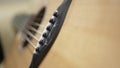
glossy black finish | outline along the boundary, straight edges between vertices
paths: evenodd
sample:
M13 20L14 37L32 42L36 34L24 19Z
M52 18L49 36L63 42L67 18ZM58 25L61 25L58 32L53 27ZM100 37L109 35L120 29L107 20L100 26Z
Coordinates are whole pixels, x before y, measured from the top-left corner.
M67 12L72 1L73 0L63 0L63 3L59 6L57 10L57 14L55 14L56 12L52 15L56 18L54 19L55 18L50 19L49 23L50 21L51 25L52 23L54 27L50 28L51 29L48 36L46 37L45 38L45 43L41 46L40 44L40 46L36 48L36 53L34 53L30 67L31 68L38 68L38 67L42 61L45 57L48 52L55 41L57 37L64 22ZM47 27L46 30L49 30Z

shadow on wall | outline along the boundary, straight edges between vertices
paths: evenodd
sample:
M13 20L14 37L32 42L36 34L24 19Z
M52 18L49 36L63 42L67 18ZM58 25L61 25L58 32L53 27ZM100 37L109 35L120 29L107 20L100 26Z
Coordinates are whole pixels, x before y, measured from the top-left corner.
M32 15L26 14L22 13L24 14L19 14L14 17L13 20L13 26L15 30L16 31L20 30L21 32L23 30L25 25L29 22L30 18L34 16Z

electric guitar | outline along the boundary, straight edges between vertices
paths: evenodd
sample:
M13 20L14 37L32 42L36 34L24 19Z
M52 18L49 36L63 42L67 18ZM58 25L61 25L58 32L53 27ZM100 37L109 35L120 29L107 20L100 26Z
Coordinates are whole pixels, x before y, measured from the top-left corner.
M19 31L14 44L11 50L7 56L6 55L5 68L39 68L37 67L44 68L120 68L120 33L119 29L120 29L119 25L120 23L119 2L114 0L94 0L90 1L82 0L51 0L50 5L46 7L46 6L43 7L37 15L30 20L30 22L26 23L22 30Z

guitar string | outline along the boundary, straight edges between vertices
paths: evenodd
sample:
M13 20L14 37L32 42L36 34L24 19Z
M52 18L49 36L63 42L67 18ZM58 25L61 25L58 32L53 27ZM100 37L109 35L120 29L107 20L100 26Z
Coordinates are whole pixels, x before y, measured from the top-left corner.
M44 29L44 25L45 24L41 25L38 23L34 22L35 27L36 26L43 27Z
M33 48L35 48L35 44L33 44L31 40L26 36L28 34L34 39L38 41L40 41L35 37L37 36L35 36L28 30L27 29L25 26L22 31L24 35L22 35L26 38L23 39L26 39L30 44L30 46L31 44ZM42 28L46 26L42 24L43 25L40 24L38 25L39 27L42 26ZM35 30L36 33L40 33L40 34L43 33L38 31L34 29L32 30ZM19 23L19 25L23 25L21 24ZM33 28L32 26L31 30ZM36 25L35 22L34 24ZM29 24L29 26L30 26L30 25ZM36 32L36 31L37 31L38 32Z
M30 36L31 37L37 41L38 43L39 40L35 37L37 36L35 36L31 33L28 31L25 33L23 34L26 35L29 34ZM25 38L35 49L35 44L28 38L30 37L25 37ZM27 33L28 34L26 34L26 33ZM28 41L28 39L29 39L29 40Z
M41 34L43 32L40 32L36 29L33 27L29 25L26 26L30 28L27 29L30 29L36 32L37 33ZM42 25L35 22L33 22L34 24L35 25L40 27L43 28L45 27L45 24L42 24ZM18 23L18 25L23 26L22 24ZM24 28L23 29L24 31Z
M31 43L30 44L35 50L36 47L35 46L31 41L26 35L24 35L25 39L29 42L27 43Z
M23 32L27 35L28 34L29 35L37 41L39 41L37 37L35 36L29 31L25 29Z
M42 33L38 31L38 30L31 26L28 26L28 29L35 31L35 32L40 34ZM39 25L39 27L40 27L40 26Z

